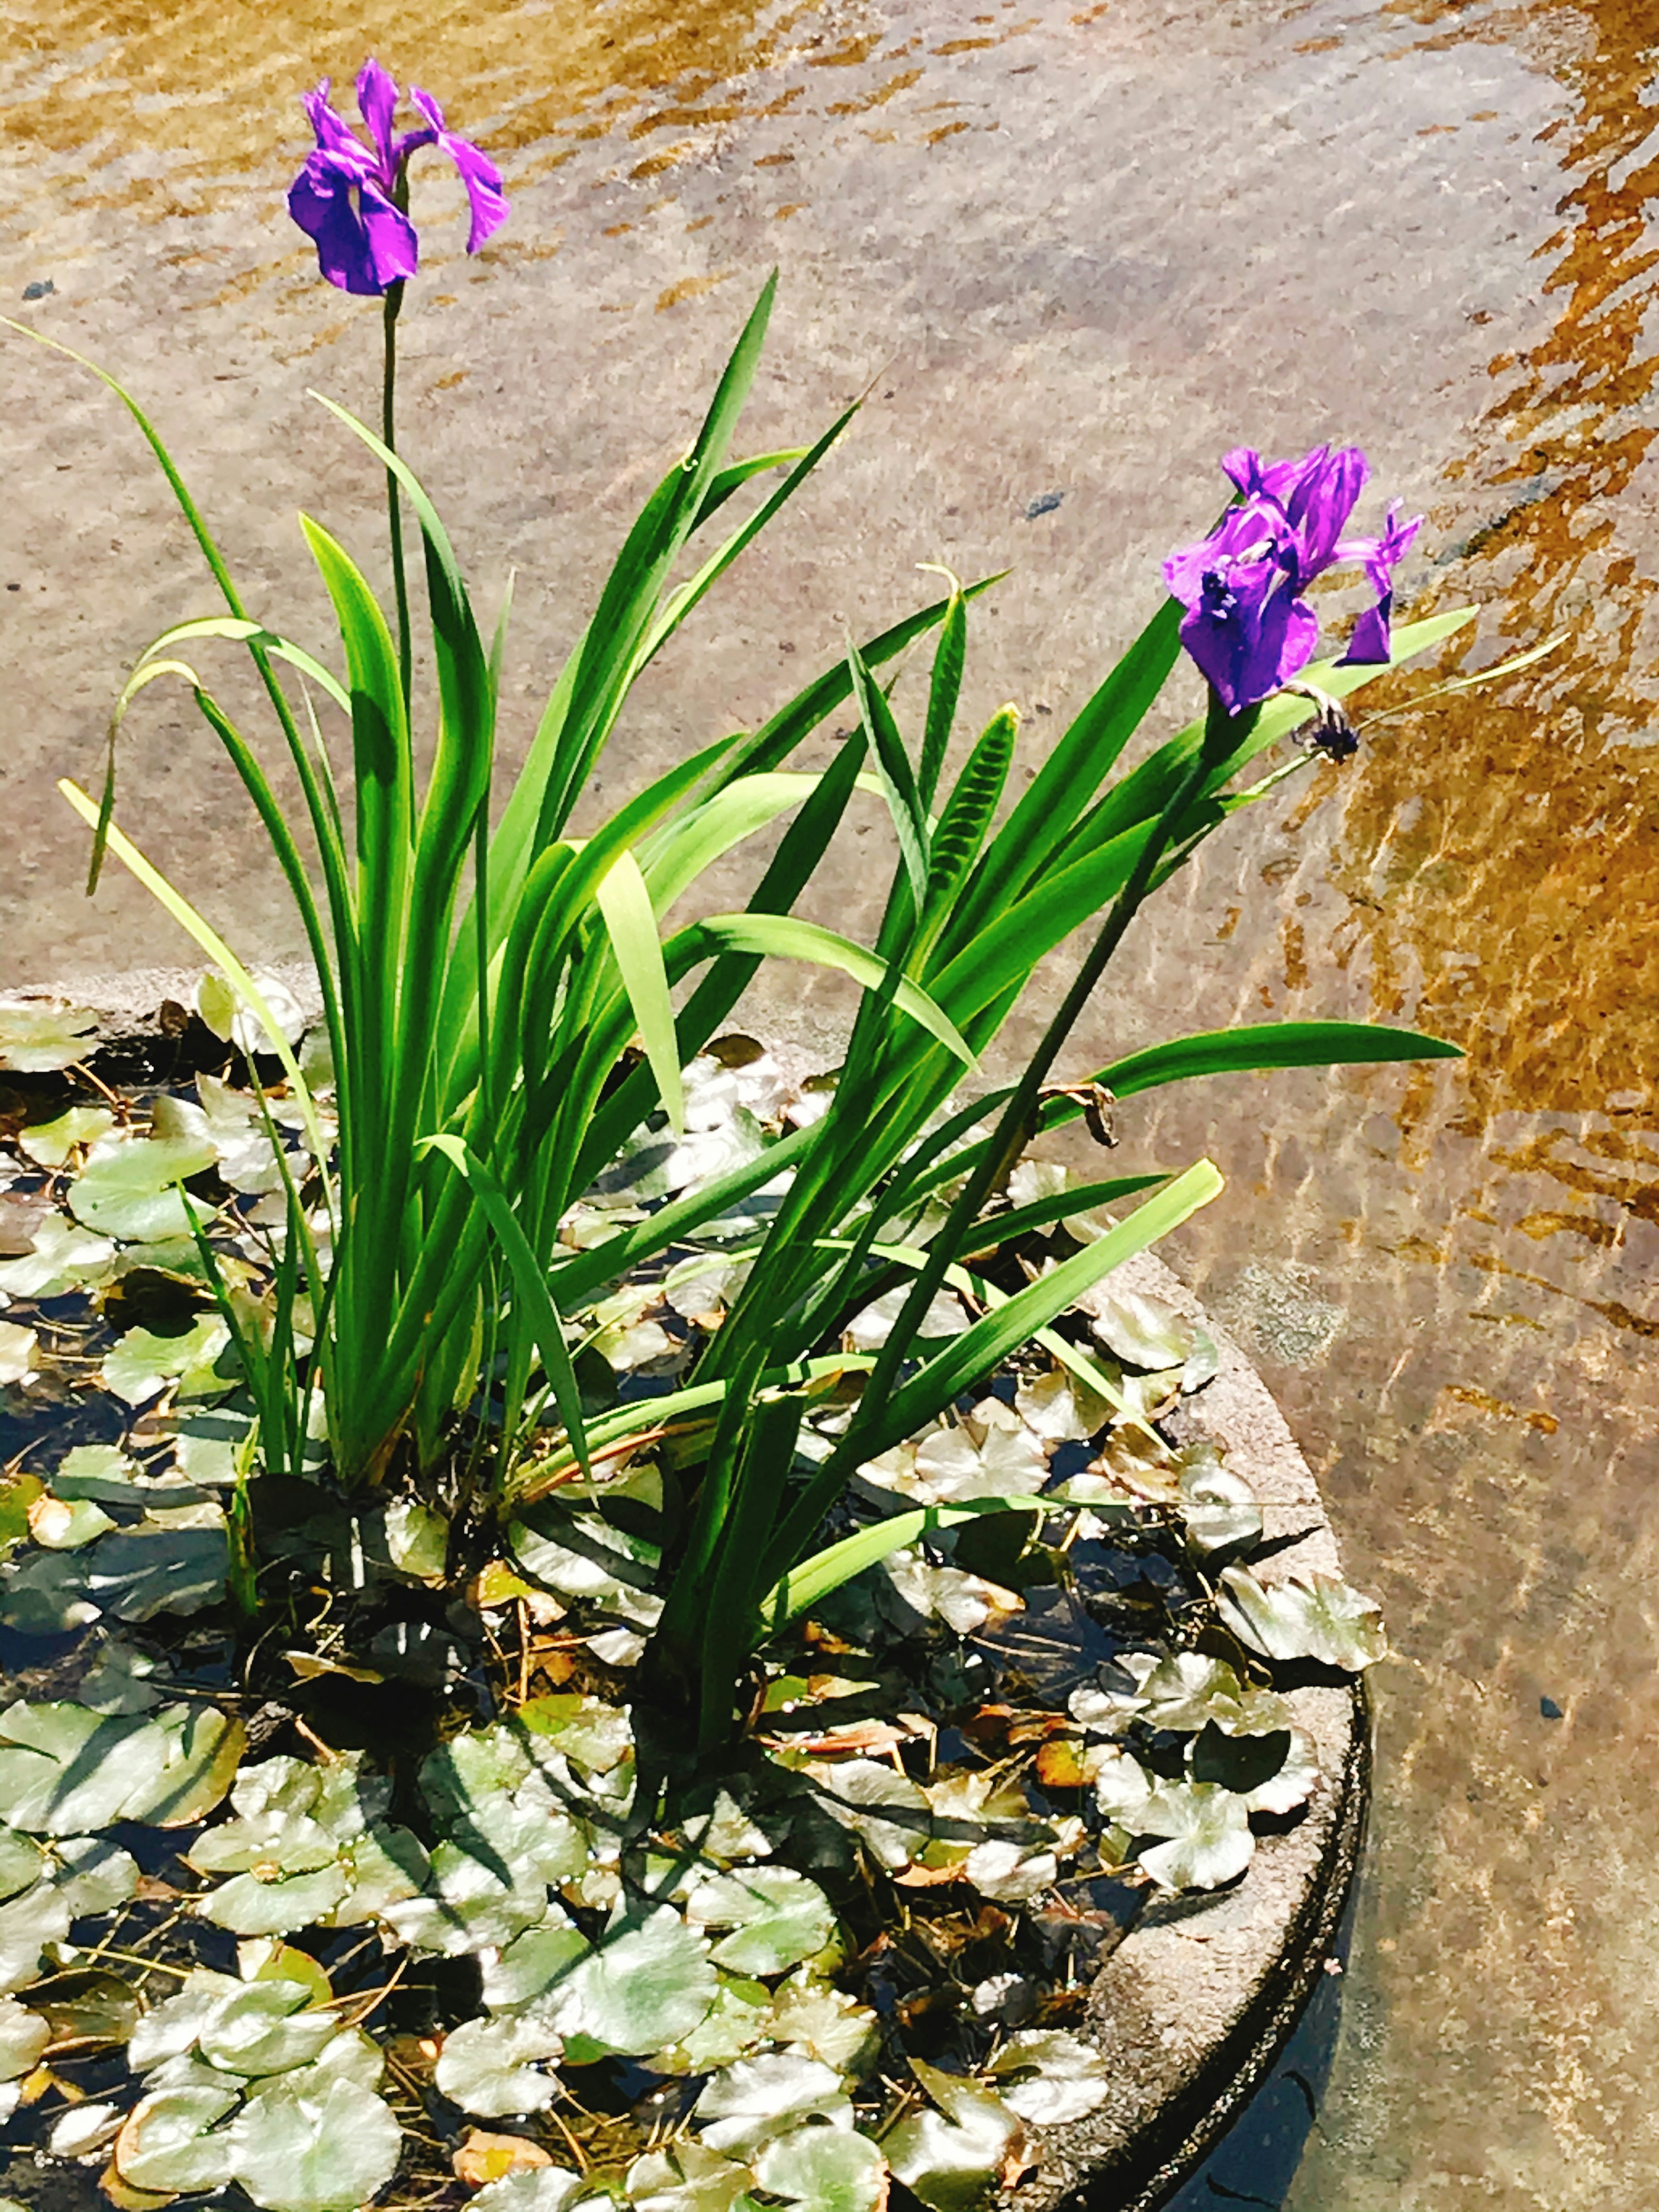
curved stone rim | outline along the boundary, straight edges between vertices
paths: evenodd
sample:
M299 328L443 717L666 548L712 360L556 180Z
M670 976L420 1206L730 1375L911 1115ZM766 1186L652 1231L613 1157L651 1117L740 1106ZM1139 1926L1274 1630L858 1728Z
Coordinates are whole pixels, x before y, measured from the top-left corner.
M1115 2212L1156 2212L1213 2150L1271 2072L1331 1954L1357 1869L1369 1801L1370 1710L1363 1683L1311 1669L1288 1693L1298 1725L1315 1738L1326 1781L1299 1821L1261 1838L1250 1869L1232 1889L1154 1902L1103 1964L1091 1990L1089 2028L1125 2094L1097 2115L1045 2134L1043 2166L1013 2197L1020 2212L1070 2212L1085 2204ZM1206 1326L1220 1353L1219 1373L1177 1416L1185 1434L1224 1446L1230 1467L1249 1480L1264 1510L1264 1539L1289 1565L1340 1572L1337 1546L1313 1476L1274 1399L1242 1350L1164 1263L1147 1253L1115 1270L1112 1285L1155 1295Z

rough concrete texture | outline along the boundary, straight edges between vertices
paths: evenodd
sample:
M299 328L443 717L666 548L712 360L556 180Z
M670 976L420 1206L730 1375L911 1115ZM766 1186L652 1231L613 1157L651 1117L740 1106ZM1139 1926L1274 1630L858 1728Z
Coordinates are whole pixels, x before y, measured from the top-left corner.
M1297 1824L1261 1839L1247 1875L1235 1886L1207 1896L1179 1896L1152 1904L1104 1964L1091 1996L1090 2032L1108 2057L1115 2098L1101 2113L1052 2135L1043 2171L1018 2199L1038 2212L1077 2197L1099 2206L1152 2207L1179 2183L1271 2065L1331 1942L1353 1869L1363 1808L1366 1713L1352 1687L1319 1682L1290 1691L1298 1724L1316 1743L1324 1779ZM1221 1352L1220 1372L1190 1404L1192 1431L1223 1446L1229 1468L1249 1480L1263 1507L1265 1541L1284 1545L1263 1572L1341 1571L1336 1542L1310 1469L1273 1397L1241 1351L1164 1264L1149 1253L1123 1264L1096 1297L1123 1288L1146 1291L1206 1322Z

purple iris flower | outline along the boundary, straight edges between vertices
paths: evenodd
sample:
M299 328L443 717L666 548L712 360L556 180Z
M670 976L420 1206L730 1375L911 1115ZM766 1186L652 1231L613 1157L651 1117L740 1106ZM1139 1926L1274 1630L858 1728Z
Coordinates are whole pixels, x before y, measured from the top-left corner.
M1312 658L1317 643L1318 619L1304 595L1314 579L1334 565L1363 564L1377 598L1356 624L1345 659L1352 663L1388 662L1393 572L1416 535L1421 517L1402 525L1392 508L1380 538L1348 541L1342 535L1369 476L1367 462L1359 449L1322 447L1297 460L1264 461L1253 449L1241 448L1225 455L1221 466L1241 495L1207 539L1170 555L1163 566L1169 588L1185 610L1179 635L1231 715L1259 703L1294 678Z
M394 135L392 121L399 94L392 76L371 58L356 79L357 102L372 143L367 147L329 106L330 79L302 99L318 143L289 191L288 204L294 220L316 244L321 271L329 281L349 293L375 296L416 272L419 249L415 228L400 204L406 163L414 151L434 144L453 161L467 191L471 216L466 251L475 253L507 215L499 170L478 148L449 131L436 101L416 87L410 98L428 127Z

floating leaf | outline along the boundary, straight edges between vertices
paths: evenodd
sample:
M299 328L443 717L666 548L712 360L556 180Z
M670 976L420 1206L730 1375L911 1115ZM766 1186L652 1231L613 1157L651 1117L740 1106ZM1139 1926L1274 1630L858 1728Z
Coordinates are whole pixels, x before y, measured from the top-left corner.
M548 1901L544 1882L493 1866L447 1839L432 1850L428 1893L387 1904L381 1915L405 1941L420 1949L455 1956L489 1947L503 1947L542 1919Z
M332 2012L311 2008L313 1993L305 1983L281 1978L244 1981L198 1970L190 1975L178 1994L154 2008L138 2025L129 2045L129 2063L142 2070L198 2047L204 2059L224 2072L251 2077L283 2073L313 2061L337 2033L338 2024Z
M763 1983L753 1980L722 1978L711 2009L688 2035L650 2055L651 2070L674 2075L705 2074L729 2065L771 2038L774 2032L768 1991Z
M1048 1443L1082 1442L1092 1437L1108 1422L1112 1410L1107 1401L1072 1372L1056 1365L1033 1381L1021 1382L1016 1393L1015 1407L1023 1421L1037 1437Z
M708 2014L714 2000L718 1979L706 1944L671 1907L661 1907L635 1926L621 1921L574 1970L556 2000L552 2015L569 2041L575 2063L610 2053L638 2054L675 2043L690 2033Z
M87 1595L82 1561L75 1554L38 1552L0 1568L0 1625L27 1635L61 1634L98 1620L100 1607Z
M126 2117L123 2108L116 2104L88 2103L70 2107L56 2118L48 2138L48 2148L54 2157L79 2160L106 2144L118 2134Z
M1059 1878L1059 1862L1054 1850L1005 1839L990 1838L975 1846L965 1860L964 1873L975 1887L1000 1904L1028 1904L1054 1885Z
M142 2097L119 2132L112 2154L117 2172L131 2187L161 2193L191 2193L216 2189L231 2179L231 2146L228 2136L214 2127L238 2100L234 2084L220 2087L200 2086L161 2088Z
M851 2107L838 2071L796 2051L740 2060L710 2079L693 2111L704 2142L715 2149L748 2158L773 2136L812 2115L846 2118Z
M100 1715L74 1704L17 1702L0 1714L0 1797L12 1825L30 1832L73 1836L125 1818L175 1826L201 1817L228 1788L245 1735L240 1726L209 1708L171 1708L160 1716Z
M69 1935L71 1916L64 1895L48 1881L43 1881L0 1906L0 1991L15 1991L35 1981L46 1945L64 1941Z
M0 1385L27 1386L37 1364L38 1334L33 1328L0 1321Z
M627 2172L627 2195L635 2212L728 2212L750 2185L752 2177L748 2166L730 2159L693 2138L680 2138L638 2159Z
M62 1169L76 1146L89 1146L113 1127L115 1117L107 1107L82 1104L72 1106L51 1121L31 1125L20 1131L16 1139L20 1151L38 1166L50 1170Z
M1194 1348L1197 1332L1195 1325L1166 1301L1145 1293L1124 1291L1101 1297L1091 1305L1092 1332L1127 1366L1160 1372L1182 1365Z
M939 2109L921 2109L903 2118L883 2140L890 2169L933 2212L970 2212L991 2194L1023 2140L1023 2123L996 2093L912 2058L912 2070Z
M263 1869L236 1875L211 1891L195 1909L202 1918L243 1936L276 1936L294 1933L335 1912L345 1899L350 1886L343 1869L331 1863L322 1869L289 1875L265 1873Z
M768 2192L810 2207L811 2212L880 2212L887 2199L888 2163L878 2146L863 2135L829 2124L808 2124L767 2144L755 2163L756 2177Z
M804 1969L788 1978L775 1994L769 2033L776 2041L793 2045L844 2075L857 2076L872 2054L879 2034L879 2020L875 2013L832 1985L815 1979Z
M818 1803L831 1818L856 1834L880 1864L891 1872L904 1867L925 1844L932 1833L930 1807L920 1787L889 1766L865 1759L837 1762L813 1762L805 1769L811 1779Z
M179 1395L201 1397L224 1387L214 1367L229 1340L228 1327L216 1315L203 1315L186 1330L166 1335L140 1327L129 1331L118 1340L101 1363L100 1373L107 1388L131 1405L141 1405L158 1395L168 1382L176 1382Z
M45 1855L41 1848L27 1837L6 1826L0 1826L0 1899L8 1899L31 1887L39 1876L45 1863Z
M805 1876L781 1867L761 1866L722 1876L698 1886L687 1902L687 1913L692 1923L732 1930L713 1947L714 1961L740 1973L766 1975L781 1972L824 1949L835 1930L835 1914L823 1891Z
M514 2172L489 2183L470 2201L469 2212L563 2212L584 2195L583 2179L568 2168L550 2164Z
M422 1580L441 1581L447 1567L449 1523L442 1515L414 1498L398 1499L387 1507L385 1518L386 1547L392 1565L400 1572Z
M175 1527L149 1523L106 1534L86 1554L83 1570L87 1597L103 1611L125 1621L145 1621L161 1613L186 1614L221 1601L228 1563L228 1538L222 1521L214 1527Z
M57 1846L58 1867L52 1878L74 1919L106 1912L128 1901L136 1893L140 1877L137 1863L130 1853L103 1838L81 1837L66 1838Z
M35 1541L49 1550L76 1550L115 1526L112 1517L90 1499L67 1500L46 1493L36 1499L28 1512L29 1533Z
M402 2137L397 2120L380 2098L349 2078L315 2067L261 2087L246 2102L229 2130L234 2177L265 2212L351 2212L368 2203L392 2178L399 2159Z
M1247 1808L1240 1797L1218 1784L1172 1783L1158 1786L1127 1823L1137 1832L1170 1838L1139 1852L1139 1864L1162 1887L1173 1890L1216 1888L1238 1877L1249 1864L1255 1850Z
M70 1206L76 1219L90 1229L125 1242L148 1243L191 1236L191 1216L175 1185L216 1164L216 1152L198 1109L185 1108L177 1102L158 1102L157 1121L161 1125L160 1103L171 1103L176 1110L167 1124L178 1133L140 1138L113 1130L94 1145L70 1194Z
M1027 2122L1050 2126L1074 2121L1097 2109L1109 2093L1111 2081L1099 2050L1064 2030L1030 2030L1012 2035L990 2060L988 2070L997 2078L1005 2103Z
M1337 1578L1316 1572L1263 1585L1245 1566L1231 1565L1222 1571L1217 1602L1226 1624L1248 1646L1280 1662L1305 1657L1349 1672L1358 1672L1386 1656L1389 1648L1378 1606Z
M560 2057L562 2039L543 2023L532 2019L468 2020L446 2036L434 2075L438 2090L469 2112L485 2118L544 2110L557 2094L558 2082L534 2062Z
M1180 1504L1189 1553L1201 1559L1216 1559L1252 1547L1261 1538L1263 1525L1261 1511L1248 1483L1225 1468L1214 1445L1191 1446L1181 1455Z
M50 1073L82 1063L94 1047L99 1018L95 1013L59 1000L0 1000L0 1066L19 1073Z
M45 2052L52 2038L50 2026L44 2018L8 1996L0 1999L0 2083L12 2081L31 2071Z
M539 2004L544 1998L554 2003L574 1966L592 1949L589 1939L574 1927L556 1905L549 1905L546 1921L526 1929L500 1951L485 1951L483 1960L483 1996L493 2012L512 2012Z
M33 1233L32 1251L0 1263L0 1291L19 1298L46 1299L96 1286L106 1279L113 1269L117 1247L59 1212L48 1213Z

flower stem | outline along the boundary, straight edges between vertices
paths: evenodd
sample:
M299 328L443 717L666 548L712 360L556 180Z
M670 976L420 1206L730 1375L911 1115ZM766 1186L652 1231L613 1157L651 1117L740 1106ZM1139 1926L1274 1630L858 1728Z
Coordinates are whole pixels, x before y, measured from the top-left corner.
M927 1266L919 1272L869 1381L839 1458L851 1452L858 1431L878 1417L914 1337L986 1200L1015 1163L1036 1129L1042 1089L1056 1059L1109 963L1188 810L1214 769L1240 744L1260 709L1231 716L1212 690L1203 739L1176 791L1155 821L1130 875L1109 909L1099 934L1015 1086L976 1166L969 1176L943 1226L929 1242Z
M399 486L395 472L388 469L386 475L389 534L398 621L399 675L406 715L410 713L412 690L412 646L403 542ZM404 293L404 281L398 278L386 287L383 304L384 368L382 404L382 439L387 448L395 453L396 326Z

